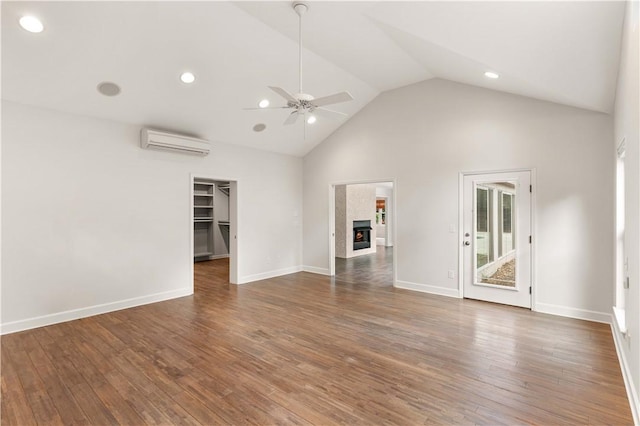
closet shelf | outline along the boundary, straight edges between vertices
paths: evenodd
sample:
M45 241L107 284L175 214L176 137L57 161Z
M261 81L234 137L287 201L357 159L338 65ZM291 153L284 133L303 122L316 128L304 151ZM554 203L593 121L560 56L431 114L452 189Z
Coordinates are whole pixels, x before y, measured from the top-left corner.
M214 246L214 221L215 191L215 184L211 182L199 180L194 180L193 191L193 217L194 231L193 236L194 250L194 261L200 261L207 260L215 253Z

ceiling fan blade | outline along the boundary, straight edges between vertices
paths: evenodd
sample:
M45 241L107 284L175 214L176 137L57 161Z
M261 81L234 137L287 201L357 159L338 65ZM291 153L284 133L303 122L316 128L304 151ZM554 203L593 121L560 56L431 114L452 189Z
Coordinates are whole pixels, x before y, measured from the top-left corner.
M285 90L279 87L272 86L268 86L270 89L281 96L289 102L298 103L298 101L295 97Z
M288 106L280 106L276 107L269 107L263 108L259 107L247 108L243 108L243 110L261 110L278 109L282 109L291 108Z
M299 115L297 110L295 111L293 111L287 118L284 123L284 125L290 125L294 124L297 120L298 116Z
M344 116L348 116L348 114L341 112L333 110L328 109L323 107L316 107L318 108L314 108L311 112L320 114L325 116L329 116L333 114Z
M315 106L318 107L333 104L345 102L350 101L354 99L350 93L346 92L342 92L334 94L314 99L310 102Z

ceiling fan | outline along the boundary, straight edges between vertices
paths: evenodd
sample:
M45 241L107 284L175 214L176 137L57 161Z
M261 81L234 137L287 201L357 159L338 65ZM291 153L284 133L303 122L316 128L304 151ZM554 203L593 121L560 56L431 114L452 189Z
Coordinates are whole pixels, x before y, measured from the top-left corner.
M302 15L308 11L308 5L303 2L297 1L292 4L293 9L299 17L299 87L298 93L292 94L280 87L272 86L267 86L287 101L287 105L282 107L252 108L244 108L248 110L267 109L292 109L292 111L284 122L285 125L290 125L295 123L300 115L304 115L308 113L327 113L347 116L347 114L325 108L325 106L354 100L351 94L345 91L326 96L315 98L311 95L307 94L302 91Z

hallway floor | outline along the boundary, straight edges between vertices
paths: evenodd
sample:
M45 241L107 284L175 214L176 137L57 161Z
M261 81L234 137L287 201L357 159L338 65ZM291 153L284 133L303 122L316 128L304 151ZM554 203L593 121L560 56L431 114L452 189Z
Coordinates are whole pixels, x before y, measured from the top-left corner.
M335 261L336 265L336 273L335 278L336 282L342 282L360 285L361 286L378 287L393 286L393 247L377 246L376 253L345 259L336 257Z

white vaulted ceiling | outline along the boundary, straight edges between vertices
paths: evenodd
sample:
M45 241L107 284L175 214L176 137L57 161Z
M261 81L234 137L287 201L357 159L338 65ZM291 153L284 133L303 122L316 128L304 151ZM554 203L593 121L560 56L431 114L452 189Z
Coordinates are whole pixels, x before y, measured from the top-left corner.
M213 140L302 156L345 122L341 119L320 118L314 125L308 125L305 140L301 121L293 126L282 126L287 113L281 110L244 111L243 107L254 107L265 97L274 105L284 104L267 86L280 86L292 92L297 92L297 17L289 2L2 2L2 99L68 112L190 133ZM312 2L303 22L303 91L318 97L347 89L355 98L353 102L336 105L332 108L352 115L383 91L436 77L603 112L612 112L618 66L624 2L391 2ZM34 35L19 28L18 19L25 14L37 15L44 23L46 31ZM95 90L101 81L114 81L122 87L121 95L108 99ZM179 74L186 69L196 74L196 82L188 86L180 82ZM489 70L500 73L501 79L491 81L482 75ZM257 123L266 123L266 130L257 134L251 128Z

